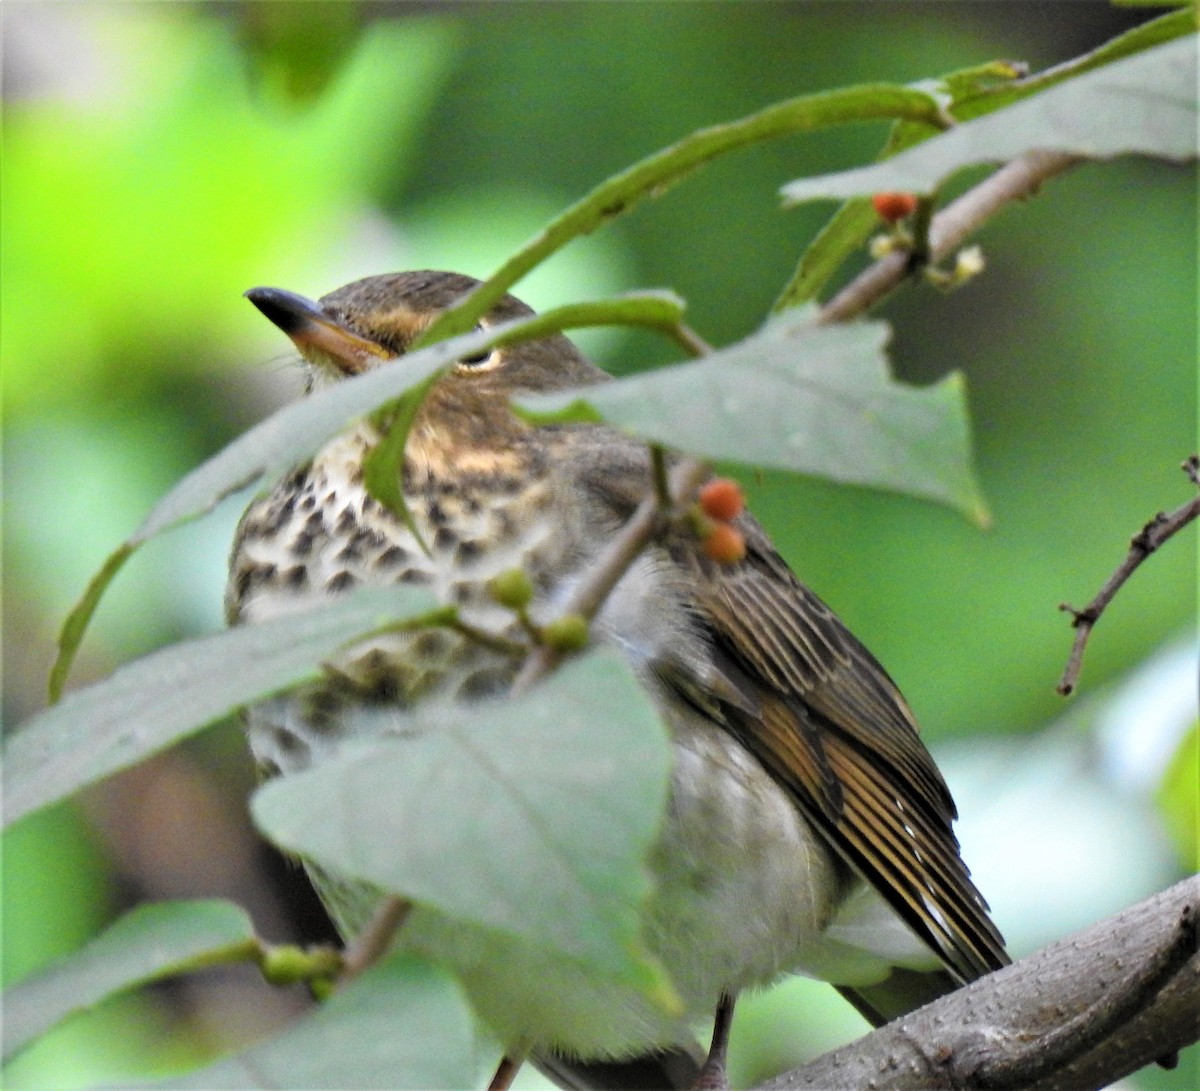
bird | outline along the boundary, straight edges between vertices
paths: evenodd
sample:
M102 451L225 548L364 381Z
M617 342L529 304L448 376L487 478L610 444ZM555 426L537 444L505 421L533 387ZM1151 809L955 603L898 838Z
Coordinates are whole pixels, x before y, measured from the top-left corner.
M737 994L796 972L830 981L872 1023L879 1026L1008 963L1004 942L968 872L953 830L956 807L902 694L885 669L827 605L792 572L761 525L744 509L730 519L744 543L741 559L714 559L688 519L674 519L628 567L592 621L589 639L623 654L669 731L672 759L668 811L648 862L654 890L640 911L644 940L684 1003L684 1016L666 1013L641 996L541 962L526 950L504 957L472 940L430 911L406 922L397 940L435 958L450 953L476 1014L505 1047L510 1075L526 1050L550 1077L566 1088L725 1087L725 1048ZM589 566L654 487L655 462L647 443L601 422L536 424L512 411L512 398L610 381L564 334L487 349L454 362L431 386L411 425L400 473L407 519L369 495L362 462L382 438L378 424L364 418L251 503L237 528L230 556L225 612L231 625L261 621L293 608L302 596L405 583L424 586L482 631L511 632L515 619L488 590L496 576L518 568L529 577L531 619L552 620ZM427 631L374 637L324 678L255 704L245 714L249 746L264 776L288 775L325 761L350 739L386 729L419 701L503 701L522 663L510 650L461 632ZM373 368L397 366L435 319L480 283L459 273L420 270L362 278L315 300L279 288L251 288L246 297L297 347L313 390ZM380 892L309 862L312 881L343 936L353 936L369 919ZM523 302L505 295L479 323L484 328L534 314ZM695 1018L714 1018L713 1041L706 1058L690 1027Z

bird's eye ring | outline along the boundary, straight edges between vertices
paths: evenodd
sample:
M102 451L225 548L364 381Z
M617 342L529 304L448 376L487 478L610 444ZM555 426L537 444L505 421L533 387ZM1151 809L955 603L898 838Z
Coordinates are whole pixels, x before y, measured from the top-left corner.
M495 352L495 349L486 349L477 353L461 357L457 363L470 367L477 367L488 362Z
M477 370L489 365L493 365L498 362L498 349L493 347L484 349L476 353L461 357L458 361L459 366L473 370ZM481 324L476 327L476 332L482 332L485 327Z

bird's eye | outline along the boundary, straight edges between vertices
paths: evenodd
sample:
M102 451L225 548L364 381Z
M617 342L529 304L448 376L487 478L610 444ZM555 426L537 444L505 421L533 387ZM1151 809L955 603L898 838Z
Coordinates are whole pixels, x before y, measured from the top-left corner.
M473 354L461 357L458 362L459 366L472 370L476 370L493 365L498 362L498 348L489 348ZM482 332L485 327L479 324L476 328L476 332Z
M459 364L469 367L478 367L487 363L492 357L496 350L492 349L488 349L477 353L460 358Z

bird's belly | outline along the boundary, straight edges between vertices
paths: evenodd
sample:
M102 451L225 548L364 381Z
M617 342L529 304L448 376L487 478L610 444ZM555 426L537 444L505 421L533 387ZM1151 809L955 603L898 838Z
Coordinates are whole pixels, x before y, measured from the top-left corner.
M658 885L646 918L647 943L665 966L690 1011L710 1015L721 993L768 983L784 973L803 970L810 956L816 958L823 944L823 935L841 900L847 876L783 790L743 746L717 726L693 716L694 722L674 723L675 763L667 822L651 861Z

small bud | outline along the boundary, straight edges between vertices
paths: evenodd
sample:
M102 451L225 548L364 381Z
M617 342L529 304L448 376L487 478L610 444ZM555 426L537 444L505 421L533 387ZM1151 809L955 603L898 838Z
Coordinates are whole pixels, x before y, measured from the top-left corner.
M977 244L963 249L957 254L954 272L955 278L961 283L981 273L985 267L985 262L981 248Z
M883 221L890 223L896 223L912 214L917 206L917 199L914 194L903 192L884 192L875 194L872 198L872 204L876 212Z
M985 261L980 247L976 245L965 248L957 253L953 270L947 271L930 266L925 271L926 279L935 287L944 291L950 291L961 287L983 271L985 267Z
M716 478L705 484L699 491L699 503L704 513L712 519L722 522L730 522L742 513L745 505L744 495L739 484L734 480L727 478Z
M746 553L745 539L740 530L728 523L715 523L703 541L703 547L709 557L721 564L734 564L742 560Z
M899 248L899 242L893 235L879 234L871 238L868 247L869 256L874 260L880 260Z
M534 587L528 574L521 568L512 568L497 574L487 584L488 590L494 600L500 605L512 610L522 610L528 607L534 595Z
M541 633L542 640L547 646L562 652L575 652L584 648L588 642L589 632L587 620L582 615L571 613L553 619L542 628Z

